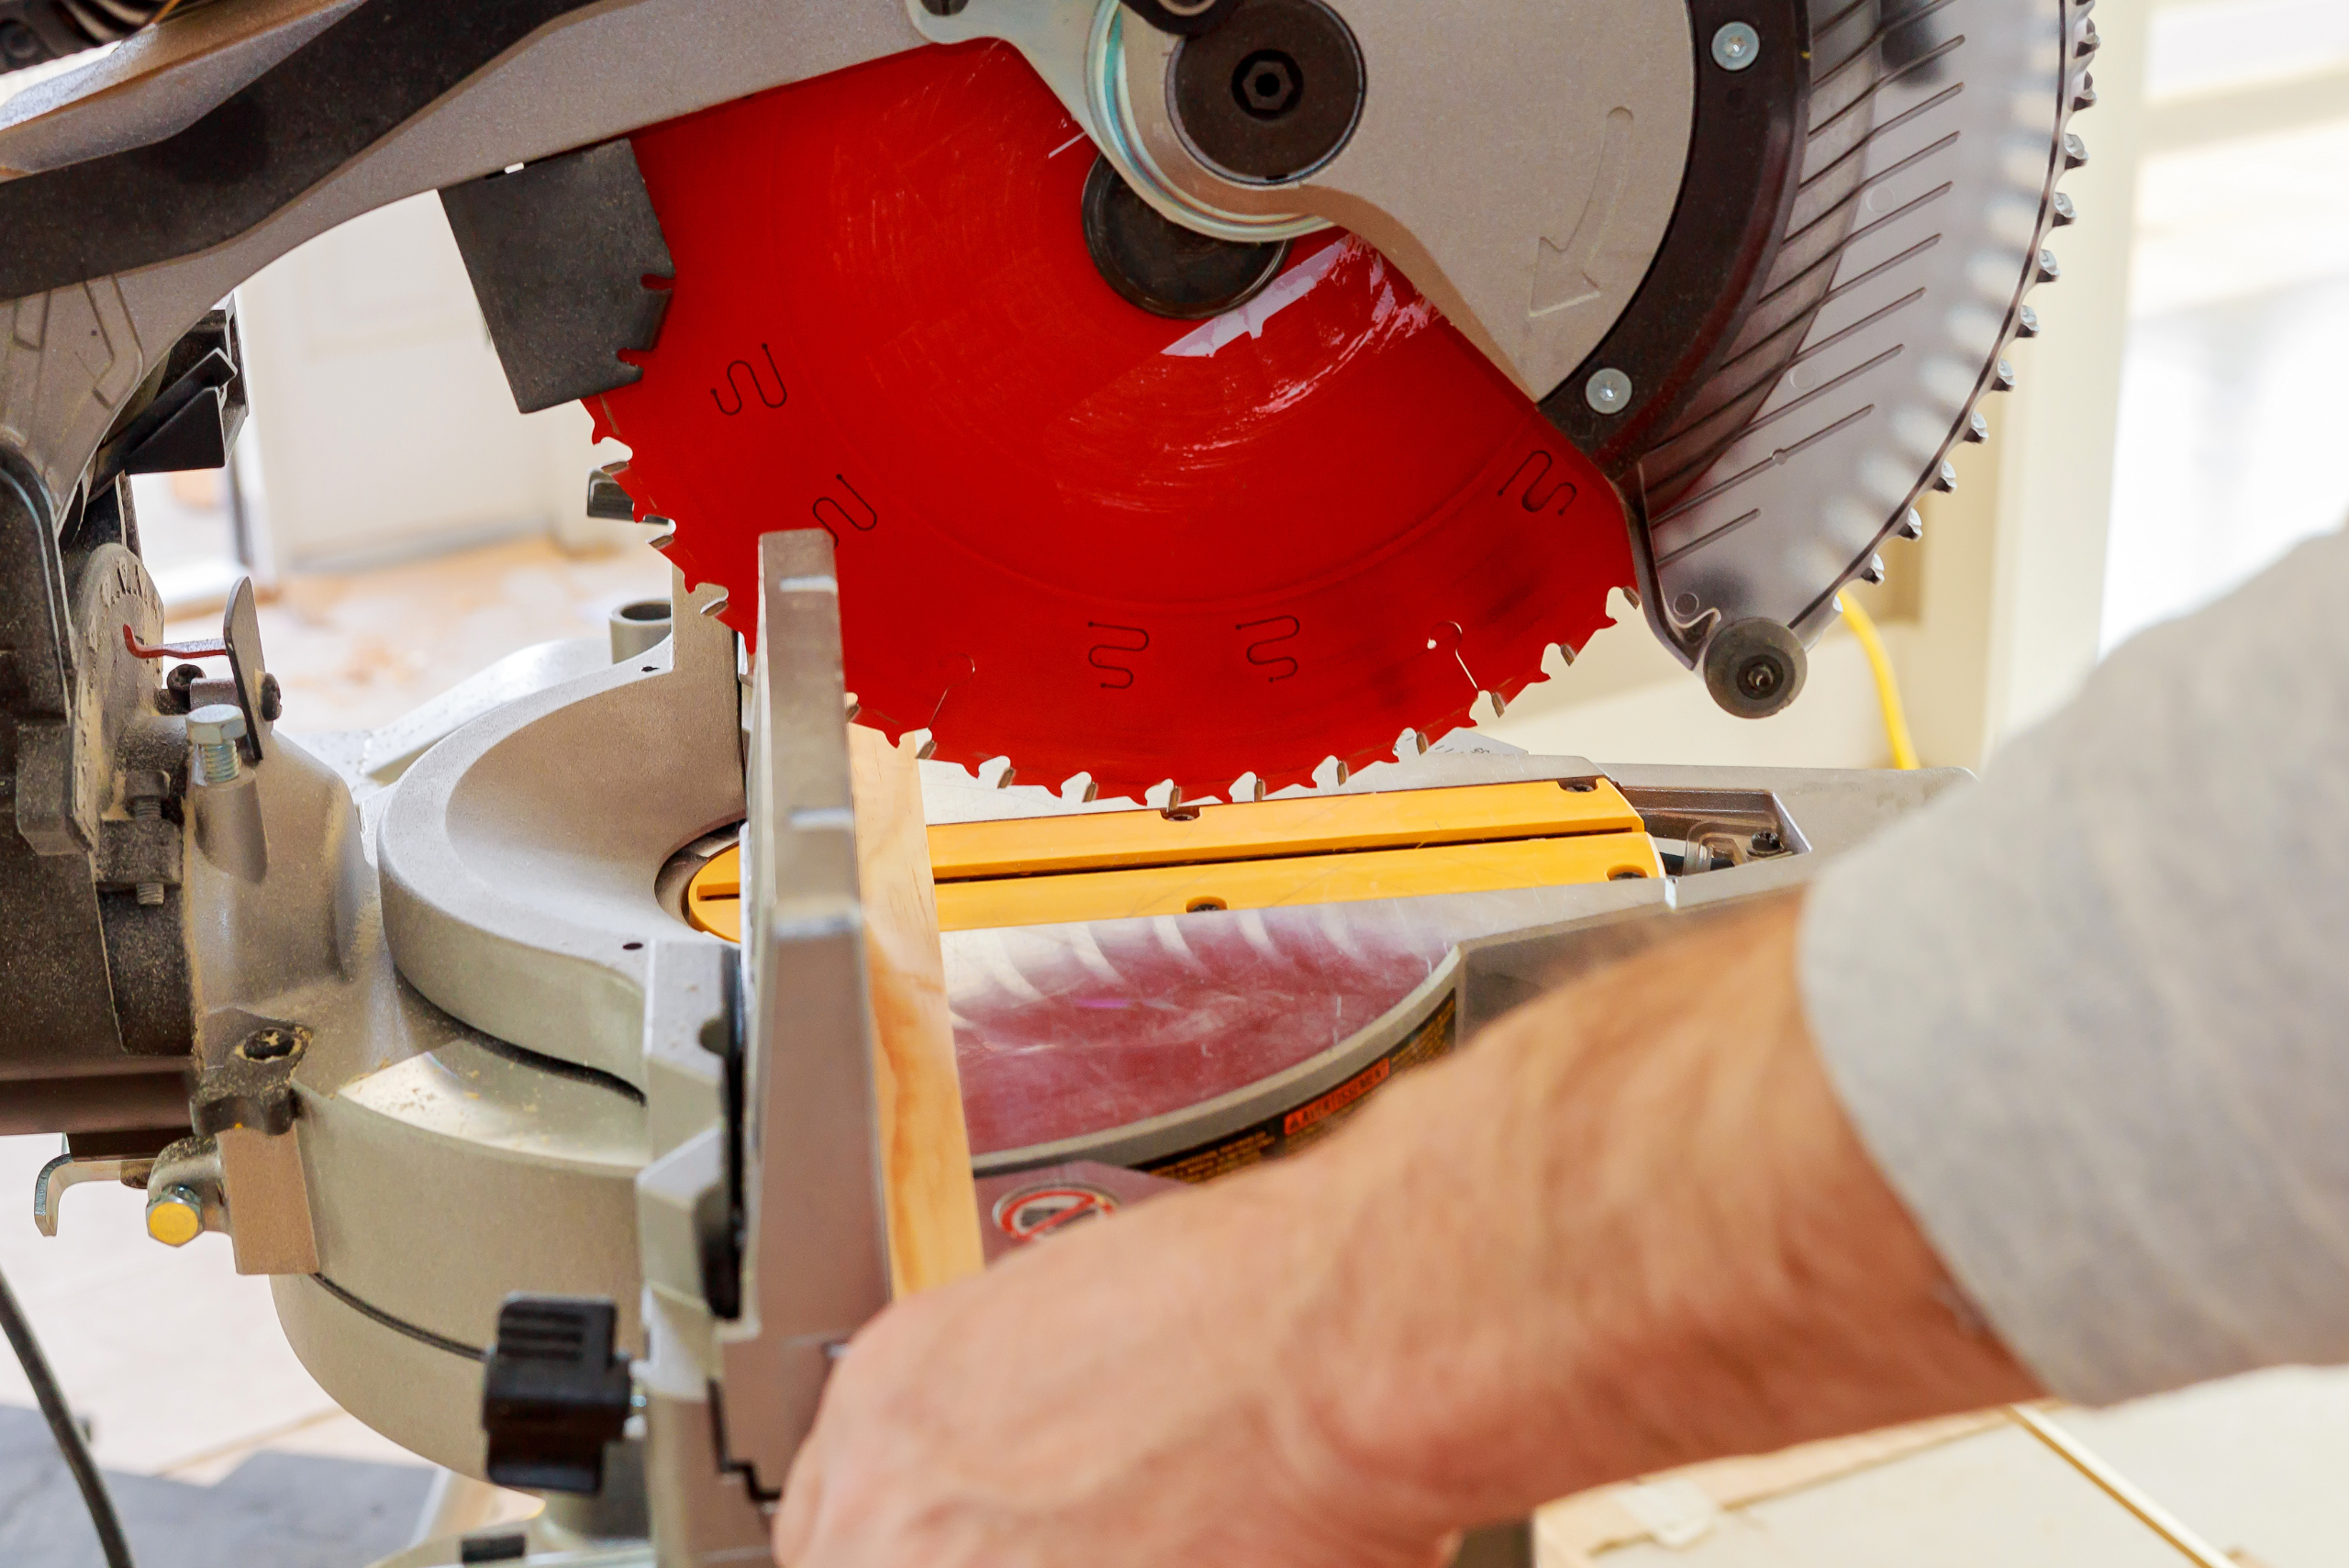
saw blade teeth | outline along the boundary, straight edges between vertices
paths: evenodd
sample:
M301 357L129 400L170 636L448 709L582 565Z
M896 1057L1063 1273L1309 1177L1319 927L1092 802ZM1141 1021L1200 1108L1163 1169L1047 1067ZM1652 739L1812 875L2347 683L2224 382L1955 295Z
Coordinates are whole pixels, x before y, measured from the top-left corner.
M1090 804L1098 798L1098 784L1090 772L1080 772L1063 781L1056 793L1063 801L1073 804Z
M927 728L915 728L905 731L900 740L900 744L908 738L913 741L913 753L917 761L930 761L935 757L937 749L935 736Z

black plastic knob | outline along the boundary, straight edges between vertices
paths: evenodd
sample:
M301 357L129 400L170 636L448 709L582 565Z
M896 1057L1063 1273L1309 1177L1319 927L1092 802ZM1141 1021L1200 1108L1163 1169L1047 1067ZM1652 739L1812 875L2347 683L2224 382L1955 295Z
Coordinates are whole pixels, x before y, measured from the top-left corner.
M609 1299L518 1295L507 1297L499 1313L496 1341L485 1358L482 1422L488 1438L487 1472L492 1482L511 1488L592 1495L602 1491L605 1447L622 1438L633 1399L628 1356L615 1349L618 1310Z

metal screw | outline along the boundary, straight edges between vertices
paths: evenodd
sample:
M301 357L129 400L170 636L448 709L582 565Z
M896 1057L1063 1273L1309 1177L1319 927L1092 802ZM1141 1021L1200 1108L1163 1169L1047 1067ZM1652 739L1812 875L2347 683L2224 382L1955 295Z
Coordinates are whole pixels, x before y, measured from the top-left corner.
M192 663L180 663L169 673L159 703L161 712L184 715L193 706L192 687L205 677L201 666Z
M1758 656L1748 660L1737 672L1735 678L1738 688L1752 699L1764 700L1775 694L1784 680L1785 673L1781 666L1770 658Z
M1712 57L1719 66L1732 72L1742 72L1752 66L1758 58L1761 47L1761 37L1753 27L1743 21L1732 21L1720 28L1712 38L1710 49Z
M146 1227L151 1238L172 1247L182 1247L203 1232L204 1223L203 1202L194 1191L182 1184L150 1193L146 1212Z
M1750 840L1750 846L1753 853L1764 855L1776 855L1785 851L1785 844L1780 835L1776 829L1765 828L1754 833Z
M1628 374L1617 368L1608 367L1598 371L1590 377L1586 387L1586 401L1594 411L1603 415L1612 415L1624 411L1633 395L1633 385Z
M234 783L239 773L239 741L246 733L246 722L240 710L233 706L215 704L199 708L188 715L187 737L196 754L199 781L209 785Z
M129 816L135 822L159 822L161 817L161 803L158 798L149 797L133 797L128 804ZM159 906L164 903L166 891L163 883L142 882L136 884L136 899L139 906L146 907Z
M302 1045L301 1037L295 1030L276 1026L270 1026L256 1031L239 1044L238 1053L251 1061L280 1060L295 1054Z
M1302 92L1301 72L1295 59L1277 50L1262 50L1249 55L1241 61L1233 80L1234 93L1243 111L1259 119L1274 119L1285 115L1297 106Z

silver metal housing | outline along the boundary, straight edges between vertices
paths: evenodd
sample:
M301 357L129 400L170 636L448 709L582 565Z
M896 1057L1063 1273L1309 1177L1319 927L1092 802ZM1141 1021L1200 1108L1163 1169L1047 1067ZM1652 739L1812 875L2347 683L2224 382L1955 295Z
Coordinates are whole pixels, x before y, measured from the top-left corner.
M1898 527L1988 386L2023 295L2036 281L2049 197L2066 163L2063 131L2085 61L2074 50L2084 14L2056 0L1945 0L1881 25L1874 6L1845 7L1820 30L1800 187L1774 285L1792 290L1821 266L1832 278L1798 350L1734 439L1681 496L1646 517L1653 572L1646 606L1660 637L1688 661L1717 628L1753 616L1786 624L1811 641L1833 620L1832 591L1868 568L1870 554ZM1905 62L1887 60L1879 41L1895 26L1915 30Z

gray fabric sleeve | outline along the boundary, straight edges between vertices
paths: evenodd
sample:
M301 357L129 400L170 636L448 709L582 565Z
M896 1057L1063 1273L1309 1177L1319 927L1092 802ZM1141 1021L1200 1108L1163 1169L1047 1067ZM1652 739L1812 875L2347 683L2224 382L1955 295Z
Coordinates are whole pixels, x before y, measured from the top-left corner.
M2053 1392L2099 1404L2266 1364L2349 1362L2349 539L2314 541L2210 610L2148 632L2115 653L2069 706L2012 744L1985 776L1828 868L1804 914L1800 963L1805 1006L1829 1071L1865 1141L1963 1288Z

